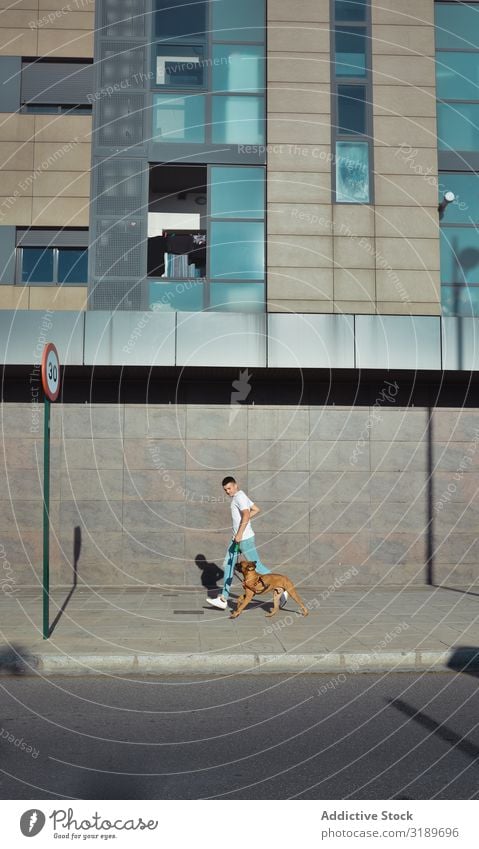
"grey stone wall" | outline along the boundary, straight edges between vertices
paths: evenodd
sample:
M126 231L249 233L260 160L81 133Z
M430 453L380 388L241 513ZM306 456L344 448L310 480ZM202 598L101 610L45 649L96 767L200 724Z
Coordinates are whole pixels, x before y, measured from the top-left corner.
M230 531L229 499L221 492L221 477L231 472L263 510L255 522L257 542L264 563L308 586L325 586L338 579L347 585L420 585L426 582L428 563L434 582L457 586L477 582L478 540L479 418L475 410L436 409L430 418L427 408L396 408L392 396L373 407L214 406L52 405L51 544L52 584L66 586L72 582L74 528L82 529L77 578L91 585L201 585L201 573L194 559L199 555L221 566ZM2 455L0 469L0 580L9 586L37 586L41 580L43 427L41 411L24 404L3 404L0 408Z

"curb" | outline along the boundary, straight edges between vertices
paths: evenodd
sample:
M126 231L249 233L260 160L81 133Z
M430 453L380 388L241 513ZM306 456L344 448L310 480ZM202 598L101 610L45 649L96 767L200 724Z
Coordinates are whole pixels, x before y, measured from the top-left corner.
M206 675L261 674L296 673L309 674L376 672L443 672L479 666L479 655L476 651L451 649L444 651L399 651L363 653L347 652L319 654L217 654L195 653L102 655L96 654L55 655L46 653L30 656L30 662L26 661L23 670L24 675L56 676L135 675L139 677L150 675Z

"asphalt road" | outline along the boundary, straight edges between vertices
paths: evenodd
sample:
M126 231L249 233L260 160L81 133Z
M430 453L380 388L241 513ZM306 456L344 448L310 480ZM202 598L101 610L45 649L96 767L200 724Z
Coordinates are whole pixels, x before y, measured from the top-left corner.
M474 674L429 674L253 676L224 679L149 678L137 681L132 679L0 677L0 798L25 799L200 799L211 798L242 799L470 799L479 797L479 692Z

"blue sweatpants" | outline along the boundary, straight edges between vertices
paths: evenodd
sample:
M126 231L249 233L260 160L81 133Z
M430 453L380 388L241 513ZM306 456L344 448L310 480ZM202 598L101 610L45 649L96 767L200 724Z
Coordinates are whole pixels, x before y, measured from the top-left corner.
M223 565L224 577L222 596L226 599L229 597L237 555L236 548L236 543L232 540L227 550ZM239 545L241 553L250 561L256 561L256 571L260 574L266 574L271 572L261 561L255 545L255 537L253 536L240 542Z

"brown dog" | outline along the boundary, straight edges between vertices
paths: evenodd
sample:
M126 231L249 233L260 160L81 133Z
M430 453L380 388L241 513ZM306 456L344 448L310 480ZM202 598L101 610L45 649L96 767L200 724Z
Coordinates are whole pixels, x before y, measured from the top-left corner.
M230 618L237 618L243 610L253 598L257 594L261 594L265 592L273 592L273 609L266 615L270 617L276 614L279 609L280 599L283 591L286 590L291 597L298 603L304 616L308 615L308 610L297 593L290 579L285 576L275 573L260 574L255 571L256 561L242 561L239 565L243 575L244 581L243 583L244 593L238 600L236 610L231 614Z

